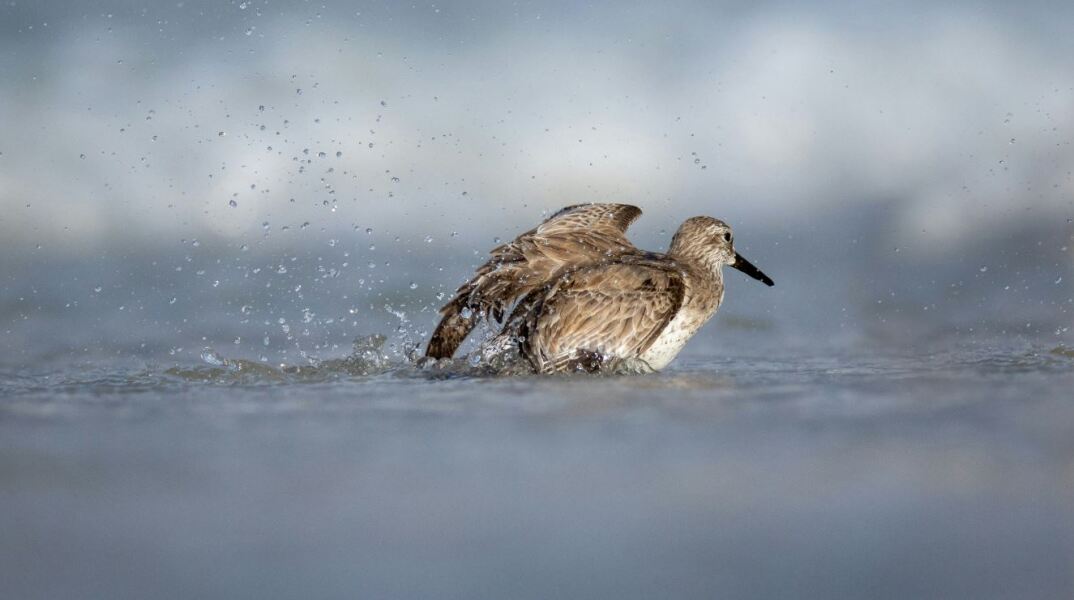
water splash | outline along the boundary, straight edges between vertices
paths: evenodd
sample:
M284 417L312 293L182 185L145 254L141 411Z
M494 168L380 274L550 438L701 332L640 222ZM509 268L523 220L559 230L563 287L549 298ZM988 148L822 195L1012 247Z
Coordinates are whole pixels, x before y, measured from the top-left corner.
M533 374L528 362L521 356L512 340L502 337L487 339L473 351L459 358L439 359L424 357L418 344L409 342L399 351L386 349L387 336L379 334L355 338L350 354L340 358L318 360L312 359L305 365L272 365L253 360L226 357L212 348L205 348L199 356L204 364L169 368L164 371L165 376L177 378L181 381L222 385L249 385L285 383L322 382L353 378L366 378L383 376L449 378L523 376Z

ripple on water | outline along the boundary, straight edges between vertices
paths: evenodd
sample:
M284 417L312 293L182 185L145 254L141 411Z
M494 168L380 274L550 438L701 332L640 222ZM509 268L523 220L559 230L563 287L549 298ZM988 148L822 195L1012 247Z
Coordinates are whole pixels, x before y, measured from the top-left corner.
M794 404L817 414L844 414L872 407L870 414L897 410L919 411L928 406L965 405L985 396L998 398L1014 394L1018 386L1035 386L1039 394L1049 395L1068 385L1074 372L1074 351L1064 346L947 349L932 353L883 355L847 350L813 353L791 350L755 356L692 354L681 358L659 375L594 377L586 375L534 376L515 353L490 353L480 348L467 356L441 360L391 354L384 349L384 335L356 339L350 354L299 365L273 365L258 361L223 356L207 349L201 363L166 367L77 364L45 372L28 369L0 374L0 413L49 415L91 411L101 407L178 406L173 399L185 395L204 401L227 402L246 392L247 402L271 396L301 396L316 405L324 395L363 400L382 408L415 406L415 394L422 409L437 404L463 411L491 406L528 411L583 403L622 407L708 412L722 403L768 411Z
M304 365L274 365L247 359L225 357L208 348L200 355L205 364L173 367L163 370L164 375L186 382L229 385L269 385L285 383L313 383L357 378L364 379L387 375L406 378L441 379L525 375L532 374L528 367L515 353L491 351L487 348L481 348L468 355L453 359L432 359L423 357L413 349L405 358L392 356L383 349L387 337L381 335L359 337L354 341L352 352L344 357L312 361Z

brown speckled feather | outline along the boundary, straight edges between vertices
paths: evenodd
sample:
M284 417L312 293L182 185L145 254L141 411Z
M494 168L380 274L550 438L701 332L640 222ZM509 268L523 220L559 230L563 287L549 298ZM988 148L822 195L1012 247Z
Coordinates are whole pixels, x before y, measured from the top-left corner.
M598 363L605 358L634 358L643 354L671 321L682 306L686 288L682 273L674 262L664 257L627 256L617 258L615 263L597 263L562 275L554 282L528 296L514 313L522 352L538 372L551 373L577 369L596 370L599 364L587 365L595 359Z
M480 320L490 316L502 322L504 312L520 298L545 285L564 267L576 268L608 257L640 252L625 237L626 229L641 215L641 210L634 206L619 204L585 204L567 207L557 212L539 226L492 250L490 260L480 267L473 278L460 287L451 301L441 309L442 319L433 334L426 351L427 357L450 358Z

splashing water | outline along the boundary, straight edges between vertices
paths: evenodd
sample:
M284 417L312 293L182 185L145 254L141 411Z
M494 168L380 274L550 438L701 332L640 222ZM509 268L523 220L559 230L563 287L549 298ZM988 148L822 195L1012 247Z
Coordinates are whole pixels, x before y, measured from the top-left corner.
M227 358L211 348L204 349L199 356L204 365L167 368L163 374L192 382L223 384L256 384L314 382L357 377L363 378L390 375L405 377L431 376L436 378L520 376L533 374L529 364L520 356L511 340L500 338L487 339L471 352L461 357L452 359L433 359L422 356L418 345L407 342L401 353L392 353L385 350L387 337L379 333L354 339L351 353L341 358L309 359L310 365L271 365L256 361L239 358Z

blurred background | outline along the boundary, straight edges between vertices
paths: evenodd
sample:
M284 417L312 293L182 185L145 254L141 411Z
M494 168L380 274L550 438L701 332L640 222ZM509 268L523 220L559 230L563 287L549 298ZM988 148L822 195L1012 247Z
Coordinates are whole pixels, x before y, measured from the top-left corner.
M771 290L732 273L728 302L707 337L737 325L781 331L783 338L918 343L996 335L1069 342L1074 194L1074 38L1067 35L1074 9L1069 3L723 3L517 2L411 3L215 1L5 1L0 10L0 361L19 365L51 357L129 355L187 361L208 345L238 356L293 363L343 353L357 334L391 333L395 344L417 343L435 324L435 310L499 239L513 237L565 204L594 201L632 202L646 211L630 235L643 247L661 251L682 219L702 213L733 224L741 251L778 281Z

